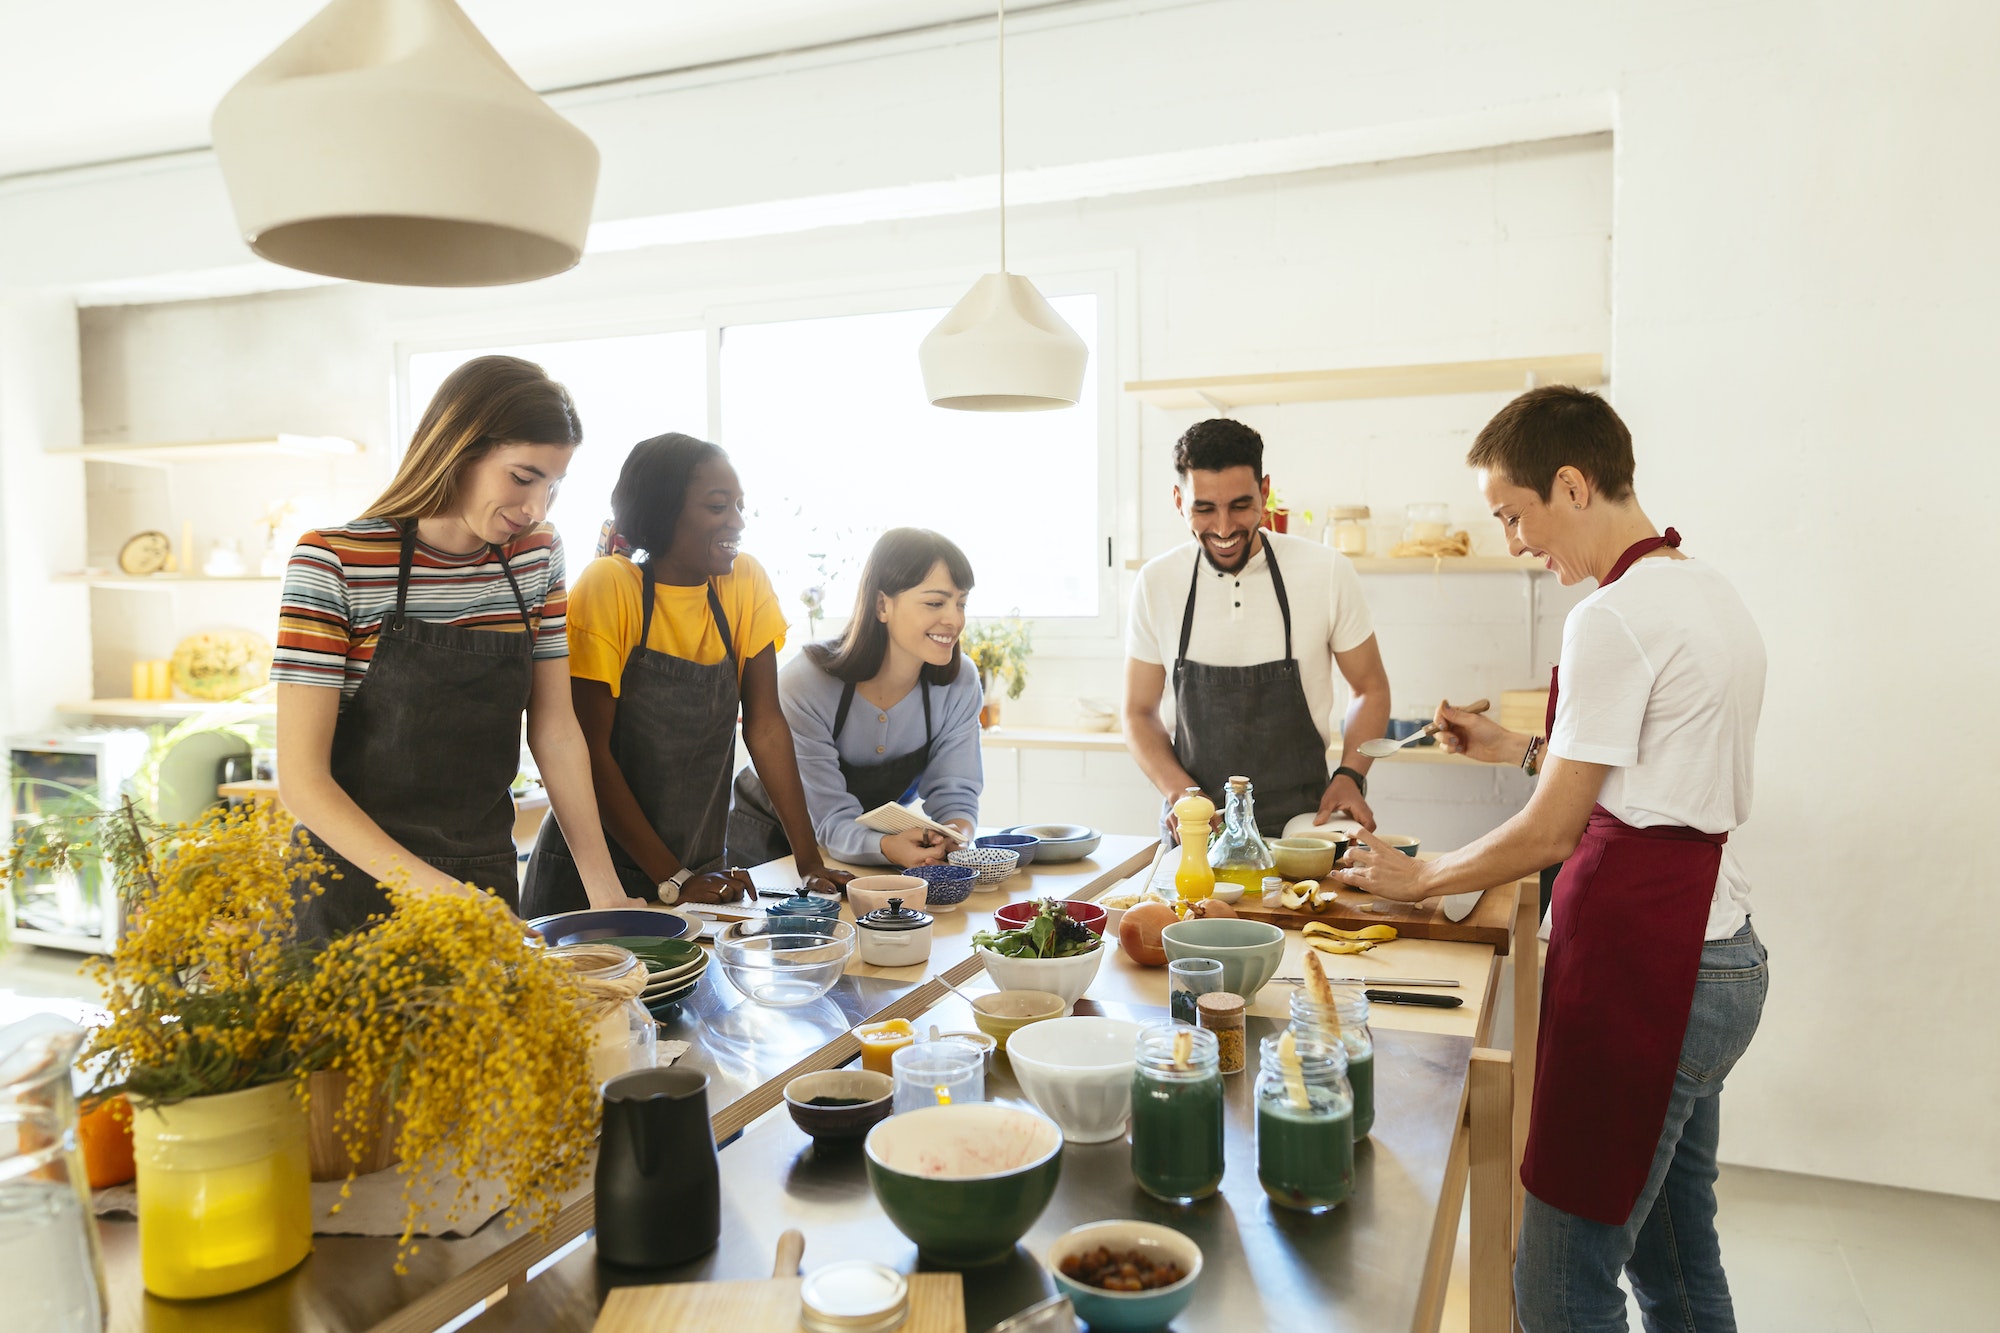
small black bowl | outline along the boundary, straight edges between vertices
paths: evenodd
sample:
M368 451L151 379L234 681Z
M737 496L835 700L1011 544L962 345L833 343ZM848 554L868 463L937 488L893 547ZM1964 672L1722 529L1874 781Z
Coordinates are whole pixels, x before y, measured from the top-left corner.
M794 1078L783 1088L787 1108L796 1126L816 1140L857 1140L891 1114L894 1083L890 1076L858 1068L817 1071ZM809 1104L815 1097L863 1098L858 1104L838 1106L816 1106Z

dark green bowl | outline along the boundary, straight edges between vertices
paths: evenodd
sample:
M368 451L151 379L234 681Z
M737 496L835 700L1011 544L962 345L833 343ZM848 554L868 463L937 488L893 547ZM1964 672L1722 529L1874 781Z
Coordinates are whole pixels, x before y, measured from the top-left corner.
M945 1267L969 1267L996 1263L1008 1257L1051 1200L1060 1173L1063 1136L1052 1120L1022 1108L989 1103L928 1107L895 1115L874 1127L865 1142L869 1180L880 1205L897 1229L916 1244L923 1259Z

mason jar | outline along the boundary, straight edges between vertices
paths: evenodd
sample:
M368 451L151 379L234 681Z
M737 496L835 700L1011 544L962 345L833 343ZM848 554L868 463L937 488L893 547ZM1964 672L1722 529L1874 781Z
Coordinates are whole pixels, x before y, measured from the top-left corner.
M1352 1127L1355 1100L1348 1080L1345 1048L1339 1043L1291 1032L1299 1067L1295 1080L1284 1070L1279 1051L1285 1032L1264 1038L1260 1045L1260 1065L1255 1097L1259 1181L1273 1205L1311 1213L1324 1213L1346 1200L1353 1190L1354 1138Z
M1332 1008L1314 1002L1303 987L1294 990L1290 1002L1291 1027L1301 1039L1308 1036L1331 1037L1338 1018L1338 1039L1347 1054L1347 1075L1354 1101L1353 1128L1356 1142L1370 1135L1375 1116L1374 1093L1374 1046L1369 1023L1370 1007L1363 987L1356 985L1336 985L1332 987L1335 1004Z
M1214 1195L1224 1175L1224 1107L1216 1035L1205 1029L1167 1022L1147 1024L1138 1035L1131 1112L1132 1169L1138 1184L1150 1195L1168 1202L1185 1203Z

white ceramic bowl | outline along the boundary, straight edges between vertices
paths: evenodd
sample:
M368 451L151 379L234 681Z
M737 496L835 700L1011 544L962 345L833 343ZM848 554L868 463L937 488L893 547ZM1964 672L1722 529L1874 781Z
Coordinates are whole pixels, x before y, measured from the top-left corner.
M869 912L888 908L890 898L900 898L907 909L924 911L929 887L926 881L917 876L882 874L857 877L846 886L846 896L853 916L857 921Z
M1061 1128L1067 1141L1083 1143L1106 1142L1124 1135L1131 1108L1131 1093L1140 1023L1099 1017L1065 1017L1023 1027L1009 1036L1006 1049L1015 1077L1030 1100Z
M984 948L975 950L988 975L999 990L1046 991L1057 995L1063 1000L1066 1014L1086 992L1096 976L1106 950L1101 940L1098 946L1085 954L1055 959L1012 958Z
M947 860L952 865L971 868L976 872L977 883L982 886L996 884L1016 872L1021 854L1012 848L990 848L972 847L956 849L948 853Z

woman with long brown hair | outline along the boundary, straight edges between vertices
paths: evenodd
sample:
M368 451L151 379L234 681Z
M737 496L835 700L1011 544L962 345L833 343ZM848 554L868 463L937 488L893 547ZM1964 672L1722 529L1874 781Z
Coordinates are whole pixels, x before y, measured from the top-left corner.
M287 565L274 667L281 793L309 846L333 866L303 910L308 936L342 934L389 910L383 881L448 891L472 884L517 906L519 895L511 785L519 770L522 727L550 796L552 815L568 833L593 906L637 906L621 889L600 829L584 741L571 708L565 630L566 593L561 542L544 517L582 435L570 395L529 361L490 355L460 365L438 388L389 487L358 520L304 534Z
M977 672L966 668L959 645L974 573L960 547L933 531L898 527L882 534L863 568L852 619L838 641L811 644L778 675L781 700L791 732L819 851L848 864L909 866L944 862L950 840L922 828L884 836L860 825L858 817L879 805L921 796L927 816L972 837L983 785L978 717L983 696ZM738 777L728 833L731 857L749 863L784 855L790 843L753 773L746 768Z

